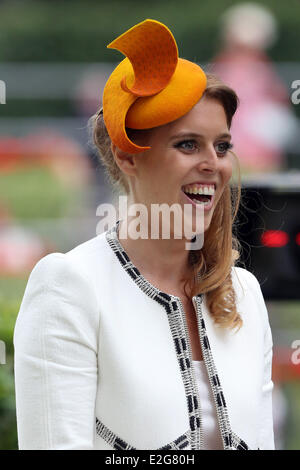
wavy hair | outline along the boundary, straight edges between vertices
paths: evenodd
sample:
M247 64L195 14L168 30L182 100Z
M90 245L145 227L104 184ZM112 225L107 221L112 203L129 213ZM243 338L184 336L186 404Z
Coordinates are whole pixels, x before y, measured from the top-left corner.
M190 251L189 256L189 263L191 267L192 277L185 282L185 291L189 298L200 293L206 294L206 301L208 309L216 325L226 328L240 328L243 322L236 306L236 295L232 283L231 274L232 268L240 257L241 245L233 233L235 220L241 200L241 181L239 164L237 156L232 152L237 164L238 174L238 182L236 186L227 184L219 201L214 211L210 225L205 233L204 242L202 249ZM111 151L111 141L104 122L101 108L91 119L89 123L92 129L93 141L97 149L106 174L114 189L120 192L129 193L129 187L125 176L119 168ZM207 74L207 85L203 96L217 101L223 106L226 116L228 128L231 127L232 119L238 107L238 98L234 90L224 84L219 78L212 74ZM129 138L133 139L136 134L140 136L142 131L128 130Z

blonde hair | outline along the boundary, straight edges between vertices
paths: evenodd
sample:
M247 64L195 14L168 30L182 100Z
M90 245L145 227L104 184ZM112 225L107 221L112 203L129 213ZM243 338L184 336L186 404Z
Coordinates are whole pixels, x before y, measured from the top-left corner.
M227 184L213 214L210 225L205 234L203 247L199 250L190 251L189 260L194 276L186 281L185 288L189 285L189 297L202 293L206 295L206 303L214 322L221 327L240 328L243 324L242 319L236 308L236 297L231 278L231 270L240 256L240 243L233 233L234 222L237 214L241 198L241 191L240 170L237 157L233 154L236 160L239 178L237 186L233 187ZM129 193L129 188L126 178L118 166L111 151L111 141L104 123L102 109L90 119L93 132L93 140L97 148L107 176L115 189ZM225 85L214 74L207 74L207 85L203 96L216 100L222 104L226 116L229 129L238 105L238 97L232 89ZM128 136L132 139L136 133L144 132L128 129Z

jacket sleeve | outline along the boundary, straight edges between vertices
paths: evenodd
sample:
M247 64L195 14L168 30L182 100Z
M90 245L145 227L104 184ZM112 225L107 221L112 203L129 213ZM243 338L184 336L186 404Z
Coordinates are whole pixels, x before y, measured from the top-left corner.
M58 449L94 449L95 407L97 384L97 372L98 310L96 296L89 281L69 259L67 255L60 253L53 253L44 257L36 264L29 277L14 329L14 363L17 423L19 449L47 450Z
M270 326L268 313L261 289L260 285L255 276L251 275L252 280L255 284L255 295L261 317L264 331L264 346L263 369L263 381L261 393L260 414L260 424L258 440L260 450L275 450L274 437L272 399L272 394L274 385L272 379L272 369L273 345L272 334Z

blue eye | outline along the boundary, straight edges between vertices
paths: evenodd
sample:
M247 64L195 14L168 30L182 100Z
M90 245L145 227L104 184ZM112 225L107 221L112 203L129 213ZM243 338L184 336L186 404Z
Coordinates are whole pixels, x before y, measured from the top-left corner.
M184 151L189 153L193 152L199 148L198 144L196 140L191 139L189 140L184 140L179 142L174 145L175 148L178 148ZM223 142L219 142L215 147L218 154L224 156L233 146L230 142L224 141Z
M232 148L233 148L233 145L231 143L227 142L221 142L216 145L216 149L217 153L224 155Z
M179 148L184 150L187 151L191 151L195 150L196 146L196 141L194 140L185 140L180 142L176 144L175 143L175 148Z

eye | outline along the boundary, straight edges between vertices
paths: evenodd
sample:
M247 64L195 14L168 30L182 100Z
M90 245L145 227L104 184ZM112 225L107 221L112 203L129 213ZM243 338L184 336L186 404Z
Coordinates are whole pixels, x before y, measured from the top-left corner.
M188 152L190 152L194 151L197 147L197 142L194 140L184 140L175 144L175 148L178 148Z
M221 142L216 145L216 151L218 154L225 155L228 151L229 150L233 148L233 144L230 143L226 141L222 142Z

